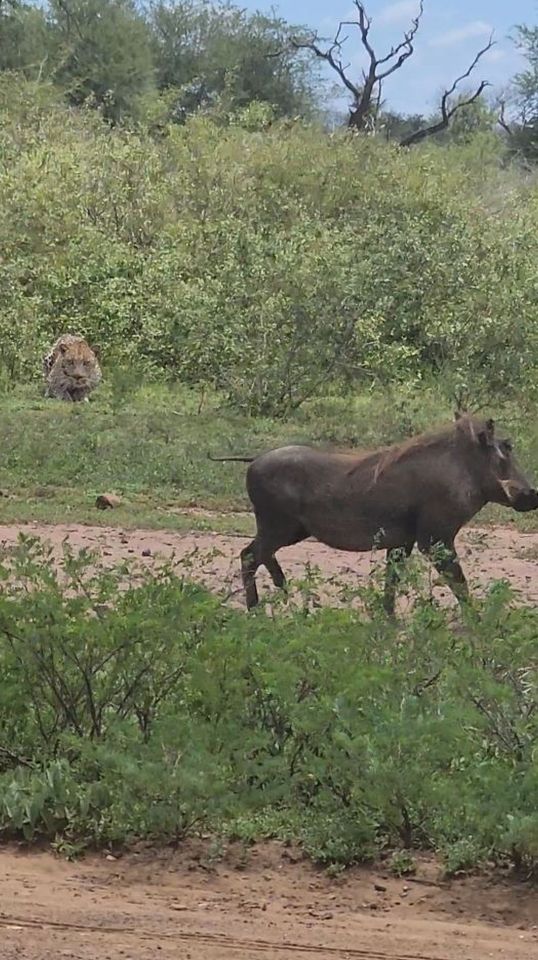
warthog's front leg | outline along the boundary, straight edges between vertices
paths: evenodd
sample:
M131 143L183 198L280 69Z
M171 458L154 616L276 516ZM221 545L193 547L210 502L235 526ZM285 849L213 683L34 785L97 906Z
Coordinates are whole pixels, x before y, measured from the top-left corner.
M469 599L469 588L458 558L453 541L446 540L425 546L419 544L419 549L428 556L438 573L442 576L460 604L466 603Z
M404 546L390 549L386 553L386 567L384 597L384 608L388 616L393 617L395 612L396 592L401 579L403 568L405 561L410 555L415 544L411 542Z

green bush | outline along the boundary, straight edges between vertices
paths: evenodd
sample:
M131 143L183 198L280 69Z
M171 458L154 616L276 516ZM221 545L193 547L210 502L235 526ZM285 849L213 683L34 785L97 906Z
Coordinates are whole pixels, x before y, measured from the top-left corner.
M536 187L499 168L497 155L466 146L403 151L374 139L326 133L314 125L275 122L262 131L240 121L224 127L201 115L155 139L142 127L110 131L92 111L73 112L57 101L52 89L5 76L0 79L1 149L4 162L0 169L0 285L3 307L0 323L1 361L13 376L34 377L41 350L63 329L80 329L103 349L105 367L133 363L149 377L166 377L193 384L213 384L242 412L282 416L329 388L343 395L360 385L418 382L440 372L454 390L464 387L474 396L530 394L536 371Z
M506 587L499 585L468 613L464 636L455 638L441 611L420 602L402 632L379 615L370 619L349 610L282 610L271 615L247 616L163 568L155 577L123 568L106 571L88 554L75 559L67 552L58 575L38 542L24 541L6 557L0 571L5 585L0 601L0 832L7 836L45 836L69 847L89 843L126 843L139 836L168 840L207 828L248 840L270 835L295 840L318 862L344 864L374 856L382 849L398 848L398 870L416 847L441 851L449 872L476 867L484 859L507 858L526 871L536 870L536 677L532 670L538 616L532 608L513 608Z

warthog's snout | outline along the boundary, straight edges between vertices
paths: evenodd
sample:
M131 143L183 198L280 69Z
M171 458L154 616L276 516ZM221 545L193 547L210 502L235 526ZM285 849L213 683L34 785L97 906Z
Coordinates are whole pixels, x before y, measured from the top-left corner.
M533 488L528 488L530 489L518 493L514 496L511 505L517 512L526 512L538 509L538 491Z

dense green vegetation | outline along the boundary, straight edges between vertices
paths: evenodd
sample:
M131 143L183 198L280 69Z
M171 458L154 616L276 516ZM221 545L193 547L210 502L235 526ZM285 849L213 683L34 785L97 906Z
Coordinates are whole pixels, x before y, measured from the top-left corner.
M348 394L364 387L416 383L441 376L452 393L466 385L474 400L512 396L533 400L538 352L535 313L538 252L535 225L538 195L533 182L511 169L500 169L496 143L482 134L469 146L402 151L372 139L323 134L316 126L276 124L264 131L264 113L252 106L226 128L199 116L155 139L145 129L110 131L95 113L67 111L48 87L5 79L0 82L1 133L0 218L2 315L0 319L0 355L6 381L35 376L41 351L60 330L80 328L101 347L105 365L127 364L140 375L218 389L238 411L283 417L312 395Z
M316 68L300 53L287 48L290 35L301 32L301 28L290 25L274 14L249 13L226 0L153 0L145 5L128 0L53 0L38 4L16 0L2 0L0 7L0 71L16 71L28 79L51 81L69 104L96 107L111 124L150 116L179 123L198 109L236 110L255 100L269 104L278 116L300 113L307 115L320 108L322 97Z
M268 835L294 839L319 862L343 864L372 857L385 848L438 849L451 871L478 866L482 860L505 860L528 871L538 865L535 677L530 666L535 654L538 623L533 609L510 609L505 589L496 587L483 605L468 613L465 633L457 639L441 614L427 602L419 603L402 636L381 617L375 587L367 595L371 620L345 610L308 611L308 588L304 587L305 608L251 616L222 607L218 599L162 570L160 574L117 594L126 571L103 572L86 557L65 556L61 579L55 575L41 548L30 541L17 548L0 569L5 588L0 600L0 830L4 836L48 837L67 853L92 843L122 844L138 836L167 841L201 829L248 841Z

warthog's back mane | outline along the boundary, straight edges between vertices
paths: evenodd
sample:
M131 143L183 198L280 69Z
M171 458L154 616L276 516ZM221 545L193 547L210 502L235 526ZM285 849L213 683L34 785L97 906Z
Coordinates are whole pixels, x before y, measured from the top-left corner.
M472 440L478 431L478 424L472 416L464 415L458 421L447 424L435 430L425 432L398 443L371 450L357 450L355 462L349 472L351 476L357 469L364 468L370 460L373 468L373 484L377 481L386 470L397 463L407 460L429 449L452 446L460 435L466 435Z

